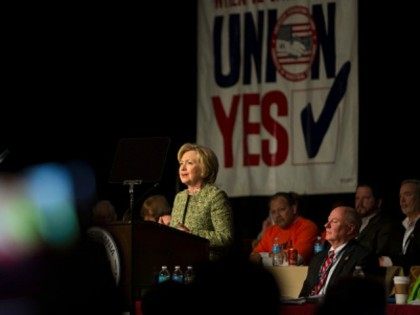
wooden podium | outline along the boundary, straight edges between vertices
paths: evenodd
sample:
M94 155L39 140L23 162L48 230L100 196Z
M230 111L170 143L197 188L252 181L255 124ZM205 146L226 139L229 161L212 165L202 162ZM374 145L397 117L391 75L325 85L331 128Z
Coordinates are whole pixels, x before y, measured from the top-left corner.
M144 221L132 224L126 223L116 223L105 226L104 227L113 237L117 245L119 253L121 265L121 276L119 287L123 295L126 306L133 307L135 299L139 299L145 291L153 284L162 265L167 265L169 270L172 272L175 265L180 265L183 271L186 270L187 265L192 265L209 259L209 240L160 224L153 222Z

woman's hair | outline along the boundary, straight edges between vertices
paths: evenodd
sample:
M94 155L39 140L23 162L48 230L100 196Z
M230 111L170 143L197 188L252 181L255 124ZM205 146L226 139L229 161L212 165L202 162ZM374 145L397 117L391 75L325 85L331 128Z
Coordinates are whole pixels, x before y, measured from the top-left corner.
M213 151L209 148L197 144L189 143L184 143L178 151L177 158L180 163L182 157L185 153L189 151L193 151L197 152L198 156L198 162L201 167L203 182L206 183L214 183L216 180L219 166L217 157Z
M156 220L154 221L158 221L159 217L170 214L171 213L171 209L167 200L164 195L153 195L149 197L143 202L140 212L140 216L144 219L147 216L151 216Z

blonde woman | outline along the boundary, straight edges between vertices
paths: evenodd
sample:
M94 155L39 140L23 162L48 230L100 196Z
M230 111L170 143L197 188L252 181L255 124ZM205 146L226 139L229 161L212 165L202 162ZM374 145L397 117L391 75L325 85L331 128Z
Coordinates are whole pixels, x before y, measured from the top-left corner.
M199 236L210 240L210 259L215 260L224 255L233 241L233 227L231 207L226 193L214 184L218 173L218 160L214 152L208 148L197 144L187 143L180 147L177 156L179 163L179 177L182 184L186 185L186 189L179 192L175 197L170 225L179 229Z

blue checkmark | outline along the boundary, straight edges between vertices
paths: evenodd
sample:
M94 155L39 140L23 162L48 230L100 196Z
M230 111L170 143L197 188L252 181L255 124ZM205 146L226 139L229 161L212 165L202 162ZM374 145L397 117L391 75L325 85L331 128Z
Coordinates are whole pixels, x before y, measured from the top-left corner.
M316 156L333 118L337 108L347 89L347 84L351 66L351 64L348 60L341 68L337 75L329 93L326 99L324 107L316 123L314 119L311 103L310 103L301 111L301 121L302 127L306 150L309 158L312 158Z

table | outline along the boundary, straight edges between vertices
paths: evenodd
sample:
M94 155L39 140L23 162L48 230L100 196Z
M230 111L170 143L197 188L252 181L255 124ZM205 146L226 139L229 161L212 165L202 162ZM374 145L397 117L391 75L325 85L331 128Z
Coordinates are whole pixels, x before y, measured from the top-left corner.
M287 266L267 267L266 265L266 269L270 271L273 275L280 289L281 296L285 298L298 298L304 281L306 278L308 270L308 266Z
M278 284L283 298L297 298L300 292L308 271L308 266L279 266L275 267L266 265L266 269L270 271L273 275ZM402 267L396 266L384 268L381 267L384 280L386 288L387 295L390 295L393 288L393 276L398 275L402 275L403 271Z
M299 305L286 304L282 305L281 309L280 314L285 315L314 315L316 311L317 304L311 303ZM401 305L393 304L388 304L386 310L388 315L420 315L420 305L413 305L405 304Z
M304 304L282 304L279 314L284 315L314 315L316 312L317 304L313 303L308 303ZM412 305L406 304L402 305L392 304L387 304L387 307L386 311L387 315L420 315L420 305ZM135 309L135 315L142 315L141 308L141 302L136 300Z
M420 305L413 305L405 304L401 305L393 304L388 304L387 309L387 315L416 315L420 314Z

